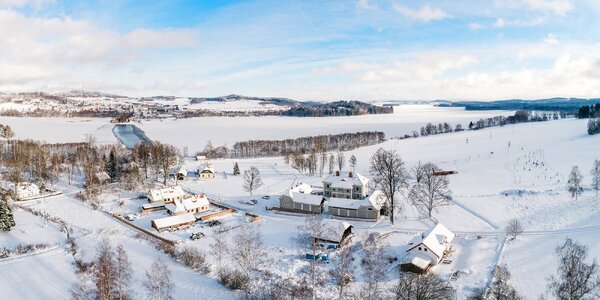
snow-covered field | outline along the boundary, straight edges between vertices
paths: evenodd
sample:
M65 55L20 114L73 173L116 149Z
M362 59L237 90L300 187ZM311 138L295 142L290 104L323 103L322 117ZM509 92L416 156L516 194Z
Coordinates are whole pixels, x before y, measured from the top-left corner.
M599 202L589 188L589 173L593 160L600 157L600 137L586 135L586 120L565 119L557 121L530 123L403 140L391 140L376 146L360 148L346 153L346 158L355 153L358 160L357 172L368 175L368 159L380 147L397 150L409 168L419 161L437 163L442 169L459 171L449 177L454 199L452 204L434 210L434 217L456 233L455 248L451 264L437 267L432 270L447 279L456 270L460 275L450 282L457 290L458 299L465 299L474 289L485 285L496 263L506 263L513 274L513 283L527 299L536 299L545 289L547 277L555 272L557 262L553 249L566 238L570 237L590 247L590 257L600 257L600 247L597 242L600 233ZM273 212L265 208L278 205L278 197L292 185L299 182L319 184L322 178L301 174L285 165L281 157L254 159L213 161L218 176L214 180L202 181L190 178L180 183L186 190L205 193L214 199L245 212L261 215L260 227L274 263L274 272L283 276L307 264L291 241L304 220L302 216ZM158 251L147 241L138 239L134 230L118 222L106 213L94 210L74 198L75 189L59 183L65 194L45 200L27 202L32 207L66 220L76 228L77 243L83 250L82 257L89 260L95 255L95 246L100 239L107 238L114 244L124 244L135 268L133 288L141 293L144 274L154 258L160 256L167 260L173 274L177 299L230 299L238 296L219 285L214 275L204 276L192 271ZM55 298L66 293L75 278L72 255L61 249L0 262L0 290L6 291L9 299ZM377 223L350 221L356 228L354 242L361 243L369 232L392 233L385 240L392 254L400 258L405 254L407 240L434 224L405 200L395 226L384 220ZM201 130L192 135L189 124L169 133L158 125L173 129L173 125L201 119L178 120L143 124L149 137L166 142L217 139L233 138L233 126L238 125L238 139L256 138L245 134L246 124L235 119L228 119L231 124L217 132ZM0 234L0 242L13 244L34 239L44 232L48 243L61 242L64 238L56 228L22 211L16 210L17 226L10 234ZM405 123L366 118L365 123L358 122L364 117L320 119L333 124L320 133L336 132L336 126L346 126L345 131L372 130L398 130L407 124L420 125L419 120ZM210 248L210 231L199 225L165 237L180 240L183 246L197 247L206 251ZM243 191L241 177L231 175L235 161L244 170L255 165L260 171L265 184L251 197ZM573 165L578 165L584 174L585 192L578 200L571 199L565 189L565 180ZM106 209L121 213L133 212L141 204L131 200L122 207L116 205L123 190L102 195ZM285 123L274 127L265 127L258 133L273 138L299 133L312 133L311 125L305 130ZM514 241L505 242L503 228L511 218L520 218L526 231ZM472 120L482 116L462 111L439 117L438 121ZM50 289L30 289L31 285L46 286L46 276L55 276L57 283ZM190 233L206 230L208 237L194 242L187 238ZM425 121L433 121L437 107L425 114ZM245 199L259 199L257 206L239 203ZM196 167L196 161L186 160L188 171ZM397 274L395 270L390 270L388 276L390 283ZM231 216L232 220L245 226L240 216ZM331 288L325 288L325 295L333 296ZM60 123L63 128L63 132L71 123ZM361 279L350 287L357 289ZM356 121L356 125L345 124L351 120ZM18 275L13 278L6 270ZM260 198L270 194L270 200Z

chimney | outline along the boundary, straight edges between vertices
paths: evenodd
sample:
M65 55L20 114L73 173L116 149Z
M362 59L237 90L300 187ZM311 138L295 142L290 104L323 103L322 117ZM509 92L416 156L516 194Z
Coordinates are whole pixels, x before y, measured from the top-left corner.
M340 171L338 171L340 170L336 171L336 176L339 177L340 175Z
M349 178L352 178L353 176L353 174L351 170L349 173Z

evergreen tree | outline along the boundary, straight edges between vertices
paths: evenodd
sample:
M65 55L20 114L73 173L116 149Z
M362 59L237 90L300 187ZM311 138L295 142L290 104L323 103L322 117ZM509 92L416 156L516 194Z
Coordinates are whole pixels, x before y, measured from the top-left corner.
M233 175L240 175L240 171L238 163L236 162L234 165L233 171Z
M16 226L14 219L12 211L5 197L7 196L4 196L4 200L0 200L0 230L3 231L10 231L12 227Z
M117 163L116 154L114 150L115 149L112 149L109 155L108 161L106 163L105 170L107 174L108 174L113 181L117 179L118 172L117 167Z

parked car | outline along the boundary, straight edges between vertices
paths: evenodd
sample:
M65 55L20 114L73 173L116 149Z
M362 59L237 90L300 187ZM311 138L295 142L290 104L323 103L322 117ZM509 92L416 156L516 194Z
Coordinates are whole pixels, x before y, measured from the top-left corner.
M208 221L208 223L207 223L209 227L212 227L217 226L223 224L218 220L210 220L212 221Z
M192 233L190 237L191 240L197 240L205 237L205 234L201 232L195 232L197 233Z
M250 199L252 200L240 200L239 202L243 204L252 205L254 205L258 203L259 202L255 199Z
M134 221L135 219L135 215L131 214L127 214L125 217L126 220L130 221Z
M270 196L269 195L266 195L261 198L263 199L268 199L266 200L270 199Z

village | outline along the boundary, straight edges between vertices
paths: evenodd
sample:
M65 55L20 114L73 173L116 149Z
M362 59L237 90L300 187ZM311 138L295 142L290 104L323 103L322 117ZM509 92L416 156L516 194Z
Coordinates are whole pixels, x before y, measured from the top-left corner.
M350 151L325 154L324 164L312 174L285 157L214 159L201 154L184 156L175 152L167 168L147 160L128 161L116 158L141 149L128 150L122 145L97 145L99 153L107 153L93 169L81 164L82 173L63 173L57 178L39 182L34 168L16 184L11 180L3 180L3 192L10 197L17 226L5 238L6 257L20 257L14 247L32 247L24 255L42 256L58 255L57 264L72 265L64 258L72 256L76 265L95 260L97 245L107 238L112 245L123 244L131 255L141 255L146 266L153 257L166 255L177 294L187 298L206 287L211 298L224 293L231 299L245 293L258 293L252 280L242 284L231 279L241 269L259 277L265 292L272 293L281 284L287 284L287 291L309 296L313 288L320 297L335 297L341 293L346 297L369 298L368 292L374 290L385 293L401 278L435 285L443 297L462 299L486 290L493 291L498 283L496 272L510 268L517 279L526 276L528 264L518 267L523 255L514 251L549 236L553 237L551 248L560 242L558 232L570 233L580 227L566 218L556 220L545 212L556 207L572 207L578 213L593 218L595 212L592 193L572 203L565 188L564 165L551 164L549 156L560 155L560 147L545 146L545 152L539 150L545 141L531 139L539 125L530 125L514 125L527 134L520 138L510 137L511 127L465 132L405 141L395 140ZM373 161L383 153L399 158L400 145L409 145L402 153L404 177L392 206ZM569 135L581 123L572 119L550 122L563 135ZM429 150L428 145L442 139L467 155ZM235 253L249 247L261 250L247 255L268 255L242 264ZM509 282L531 295L545 283L542 275L530 290L516 279ZM499 161L507 166L502 177L489 176L487 170ZM65 282L67 289L82 276L69 271ZM181 286L192 278L205 282L200 286ZM120 164L121 177L116 180L112 162ZM13 164L7 163L4 176L12 174ZM335 282L336 275L349 279L342 285ZM73 254L60 254L67 249L76 243ZM131 174L139 175L140 183L130 182ZM191 268L190 257L203 262ZM36 217L51 225L36 226ZM439 187L431 193L425 193L434 183ZM158 150L167 151L169 146L157 144ZM365 268L363 260L378 268ZM512 231L510 225L516 220L518 227ZM492 191L483 191L480 186L492 187ZM67 231L67 244L60 233ZM395 207L393 224L390 207ZM319 279L313 287L310 278ZM136 289L143 289L138 278ZM32 260L16 259L24 263Z

